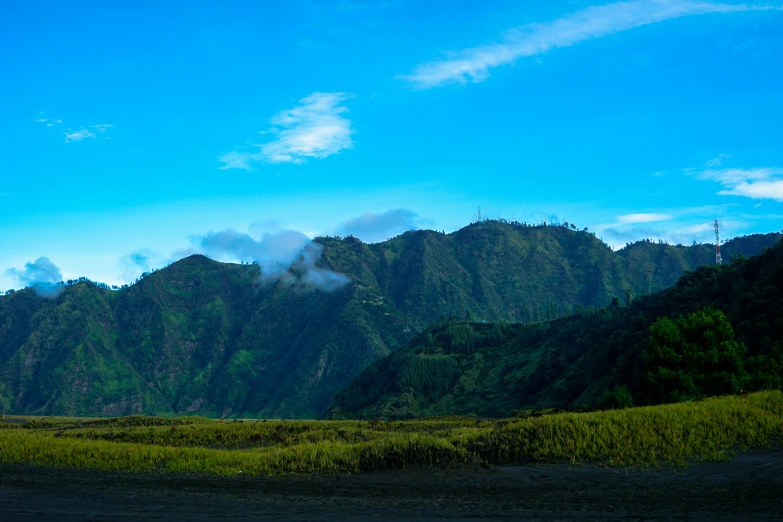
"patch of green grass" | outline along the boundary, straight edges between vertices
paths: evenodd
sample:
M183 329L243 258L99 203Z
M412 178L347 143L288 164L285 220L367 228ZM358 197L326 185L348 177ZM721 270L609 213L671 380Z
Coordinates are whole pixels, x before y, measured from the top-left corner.
M565 413L495 421L450 417L394 422L340 421L225 421L188 417L170 419L138 416L114 419L35 419L14 429L0 430L0 462L33 465L127 471L146 471L232 475L356 472L417 467L436 468L528 462L597 463L614 466L657 466L663 464L683 465L690 459L713 460L727 459L735 448L764 447L780 441L783 434L783 392L773 391L741 396L727 396L700 401L650 407L585 413Z

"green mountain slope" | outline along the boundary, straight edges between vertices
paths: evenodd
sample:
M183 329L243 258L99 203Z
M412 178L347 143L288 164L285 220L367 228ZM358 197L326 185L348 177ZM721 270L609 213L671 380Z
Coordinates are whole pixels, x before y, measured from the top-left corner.
M322 415L337 392L370 364L395 350L442 316L472 317L483 320L516 322L555 313L562 315L578 307L607 305L615 295L623 298L628 290L639 296L671 285L684 271L714 260L710 245L683 247L640 243L615 253L591 234L560 227L531 227L484 221L447 235L431 231L410 232L383 243L367 245L353 238L318 238L324 249L320 265L350 276L351 283L331 293L282 283L260 284L258 266L214 262L202 256L189 257L147 276L131 287L114 292L85 280L67 287L56 299L40 299L31 288L0 297L0 407L4 412L62 414L194 413L223 416L310 418ZM775 243L778 234L735 239L724 246L725 257Z
M711 307L723 312L733 327L736 337L747 349L748 371L763 366L774 375L778 387L783 379L783 245L779 243L759 256L738 259L721 267L701 267L682 276L674 287L635 300L628 306L613 304L601 310L587 310L573 316L531 325L495 323L491 324L442 321L416 337L411 343L374 363L338 394L326 414L328 418L403 418L426 415L448 414L509 415L514 410L532 407L567 407L595 405L604 392L625 384L636 397L637 385L645 364L643 356L651 325L660 317L678 317ZM762 387L751 375L747 383L752 387Z

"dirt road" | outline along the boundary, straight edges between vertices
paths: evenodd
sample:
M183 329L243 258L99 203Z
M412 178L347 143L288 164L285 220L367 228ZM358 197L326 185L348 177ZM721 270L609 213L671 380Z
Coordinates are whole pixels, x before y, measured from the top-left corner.
M783 520L783 449L746 452L728 463L693 465L685 471L669 469L628 472L591 466L505 466L491 470L405 471L346 476L270 478L217 478L147 474L108 473L9 466L0 467L0 520L204 520L221 519L244 520L473 520L601 520L625 518L640 520Z

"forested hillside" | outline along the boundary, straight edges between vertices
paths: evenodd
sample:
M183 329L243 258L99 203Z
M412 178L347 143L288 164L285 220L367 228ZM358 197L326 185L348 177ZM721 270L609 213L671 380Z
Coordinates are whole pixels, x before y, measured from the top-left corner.
M499 322L492 324L444 320L427 330L403 348L374 363L338 394L326 415L331 418L398 418L442 414L473 414L502 417L523 408L597 406L621 390L628 390L623 400L645 404L724 393L780 387L783 380L783 244L778 244L757 257L739 258L721 267L705 266L683 275L673 288L632 300L626 307L618 301L600 310L585 309L570 317L528 325Z
M613 299L647 294L673 284L685 271L714 261L710 245L676 246L639 242L615 253L590 233L561 226L528 226L490 221L477 223L449 235L427 230L410 232L383 243L365 244L354 238L317 238L324 249L319 265L349 276L350 283L329 293L305 286L261 282L259 266L219 263L202 256L192 256L146 276L132 286L115 291L85 280L68 286L54 299L39 297L31 288L0 297L0 410L5 412L76 415L116 415L134 413L196 413L220 416L311 418L321 415L339 391L370 364L398 348L435 321L451 316L512 323L537 321L608 304ZM724 246L724 256L750 255L780 239L777 234L739 238Z

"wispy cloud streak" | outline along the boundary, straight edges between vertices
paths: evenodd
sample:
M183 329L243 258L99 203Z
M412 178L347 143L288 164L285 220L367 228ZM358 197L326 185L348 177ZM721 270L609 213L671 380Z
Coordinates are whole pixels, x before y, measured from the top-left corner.
M551 22L530 24L509 30L500 43L472 48L453 53L442 59L418 65L411 74L399 76L417 89L427 89L450 83L480 82L486 79L493 68L512 63L522 57L536 56L553 49L571 46L584 41L611 35L646 25L687 16L714 13L731 13L781 8L766 5L728 4L689 0L636 0L590 7Z
M646 239L650 239L656 242L660 240L670 244L689 244L693 241L700 243L710 241L713 236L713 221L717 216L727 236L738 235L747 229L752 223L728 213L727 207L714 206L672 209L668 213L638 213L618 215L612 223L597 224L592 227L603 240L613 248L622 248L627 244Z
M669 214L655 213L637 213L633 214L629 214L618 216L617 220L618 224L632 224L656 222L669 220L673 219L673 216Z

